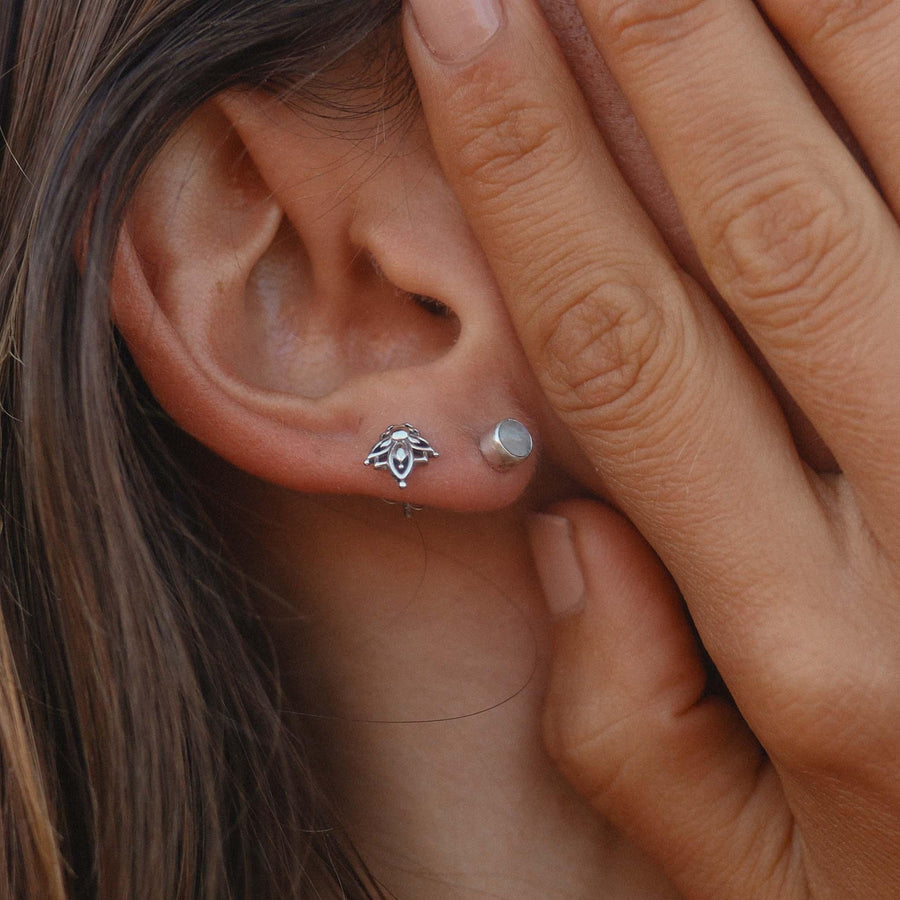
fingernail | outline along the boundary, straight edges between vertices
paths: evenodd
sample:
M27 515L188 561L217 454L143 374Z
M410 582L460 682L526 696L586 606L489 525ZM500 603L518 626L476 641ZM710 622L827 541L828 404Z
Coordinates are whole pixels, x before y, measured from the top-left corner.
M583 610L585 603L585 584L574 542L574 534L571 522L564 517L546 514L536 514L530 518L528 527L535 564L551 616L557 620Z
M502 13L498 0L408 0L421 37L434 56L444 62L463 62L473 57L498 30L502 22Z

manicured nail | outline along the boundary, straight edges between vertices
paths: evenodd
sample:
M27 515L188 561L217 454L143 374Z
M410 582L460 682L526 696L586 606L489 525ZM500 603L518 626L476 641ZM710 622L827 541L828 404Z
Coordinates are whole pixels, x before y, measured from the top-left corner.
M421 37L434 56L443 62L460 63L474 57L483 46L498 30L502 22L502 13L498 0L408 0Z
M543 588L549 611L554 618L558 619L581 611L585 604L585 584L574 542L574 534L571 522L564 517L545 514L536 514L530 518L528 527L536 569Z

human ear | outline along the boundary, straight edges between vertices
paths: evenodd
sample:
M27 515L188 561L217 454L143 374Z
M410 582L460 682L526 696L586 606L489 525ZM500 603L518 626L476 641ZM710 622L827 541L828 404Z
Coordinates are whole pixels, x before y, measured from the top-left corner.
M529 482L534 458L505 473L493 470L481 455L478 440L500 420L514 416L534 431L539 396L483 256L434 160L423 128L416 123L386 133L363 121L320 118L258 91L226 92L193 114L149 169L129 207L119 243L113 286L113 318L146 382L168 414L184 430L233 465L268 481L302 492L359 494L457 510L494 509L512 502ZM363 463L388 425L412 423L441 456L412 470L405 489L385 471Z

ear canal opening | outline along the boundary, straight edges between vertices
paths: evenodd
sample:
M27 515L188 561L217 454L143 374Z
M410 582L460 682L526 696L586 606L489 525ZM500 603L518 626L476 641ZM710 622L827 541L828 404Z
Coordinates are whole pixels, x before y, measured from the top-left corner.
M245 385L263 391L315 399L325 397L353 378L384 371L424 366L451 351L462 329L457 315L444 301L405 290L389 281L367 253L321 254L312 255L291 223L284 217L270 245L259 257L245 281L242 312L229 322L217 321L209 340L221 372Z

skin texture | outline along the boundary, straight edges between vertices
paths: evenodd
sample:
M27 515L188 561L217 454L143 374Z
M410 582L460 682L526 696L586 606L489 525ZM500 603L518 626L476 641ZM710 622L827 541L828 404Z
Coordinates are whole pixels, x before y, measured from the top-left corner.
M190 120L150 173L129 212L114 283L116 321L151 388L175 420L201 444L195 472L222 494L233 554L260 585L260 612L279 651L288 709L319 737L324 766L348 829L377 875L399 896L535 898L890 898L898 880L897 591L898 431L897 308L889 293L900 268L896 222L750 3L596 3L583 10L628 108L603 74L591 112L535 3L508 0L503 31L466 63L438 63L408 13L403 26L428 121L399 134L367 122L347 133L250 91L221 97ZM890 202L900 135L889 49L898 43L897 3L883 4L877 28L815 29L803 3L771 2L766 8L851 122ZM442 453L416 472L406 493L361 462L388 422L413 421ZM532 461L504 475L488 468L477 451L479 435L508 414L527 422L539 447ZM826 462L728 323L763 350L775 375L831 447L844 475ZM711 692L694 625L731 693ZM456 318L435 317L412 300L418 293L440 300ZM406 519L397 501L429 507ZM533 511L550 509L557 517L527 524ZM584 498L601 494L629 516Z
M833 455L803 411L790 394L709 277L698 255L675 198L640 124L593 40L575 0L541 0L542 8L616 165L681 266L702 285L771 386L783 409L799 450L806 461L819 471L836 471L837 465ZM830 125L870 175L871 170L853 134L837 108L800 59L786 45L785 50Z
M490 896L519 900L674 897L658 867L583 801L559 773L543 746L539 718L549 684L550 630L547 610L531 559L525 522L530 512L584 490L570 478L585 462L550 411L528 366L489 268L438 165L423 125L385 130L383 121L326 122L265 95L244 91L222 96L194 115L152 166L131 206L116 268L116 318L143 373L166 409L198 443L192 470L223 503L213 514L230 539L232 555L259 585L259 613L278 651L288 721L316 739L331 796L367 864L394 894L438 900ZM414 471L405 490L362 462L387 423L412 421L442 454ZM480 435L509 414L528 422L540 447L529 462L503 474L490 469L477 449ZM444 303L453 315L437 314L413 300L418 292ZM407 519L399 503L426 507Z
M647 210L673 251L684 264L699 272L700 264L670 188L663 175L642 130L604 60L591 38L577 5L571 0L542 0L541 6L590 108L598 127L616 162L635 194Z
M888 898L896 891L900 838L897 719L900 479L897 336L900 314L894 293L900 270L896 160L900 154L900 106L892 87L897 65L889 51L900 36L900 3L818 4L770 0L763 9L827 91L858 139L884 194L879 194L820 108L754 4L710 0L680 3L621 0L579 4L591 33L653 150L708 277L833 453L842 474L817 474L806 464L775 395L686 264L681 265L619 172L534 2L509 0L499 32L448 61L442 54L441 20L428 0L413 0L406 22L407 43L437 154L497 277L523 345L549 399L604 477L610 496L643 535L643 541L611 511L587 502L557 507L570 525L535 540L537 560L561 560L564 542L584 585L583 596L556 628L556 654L545 724L548 745L576 787L656 859L687 898ZM731 694L711 692L680 595ZM677 586L655 566L644 539L656 551Z

